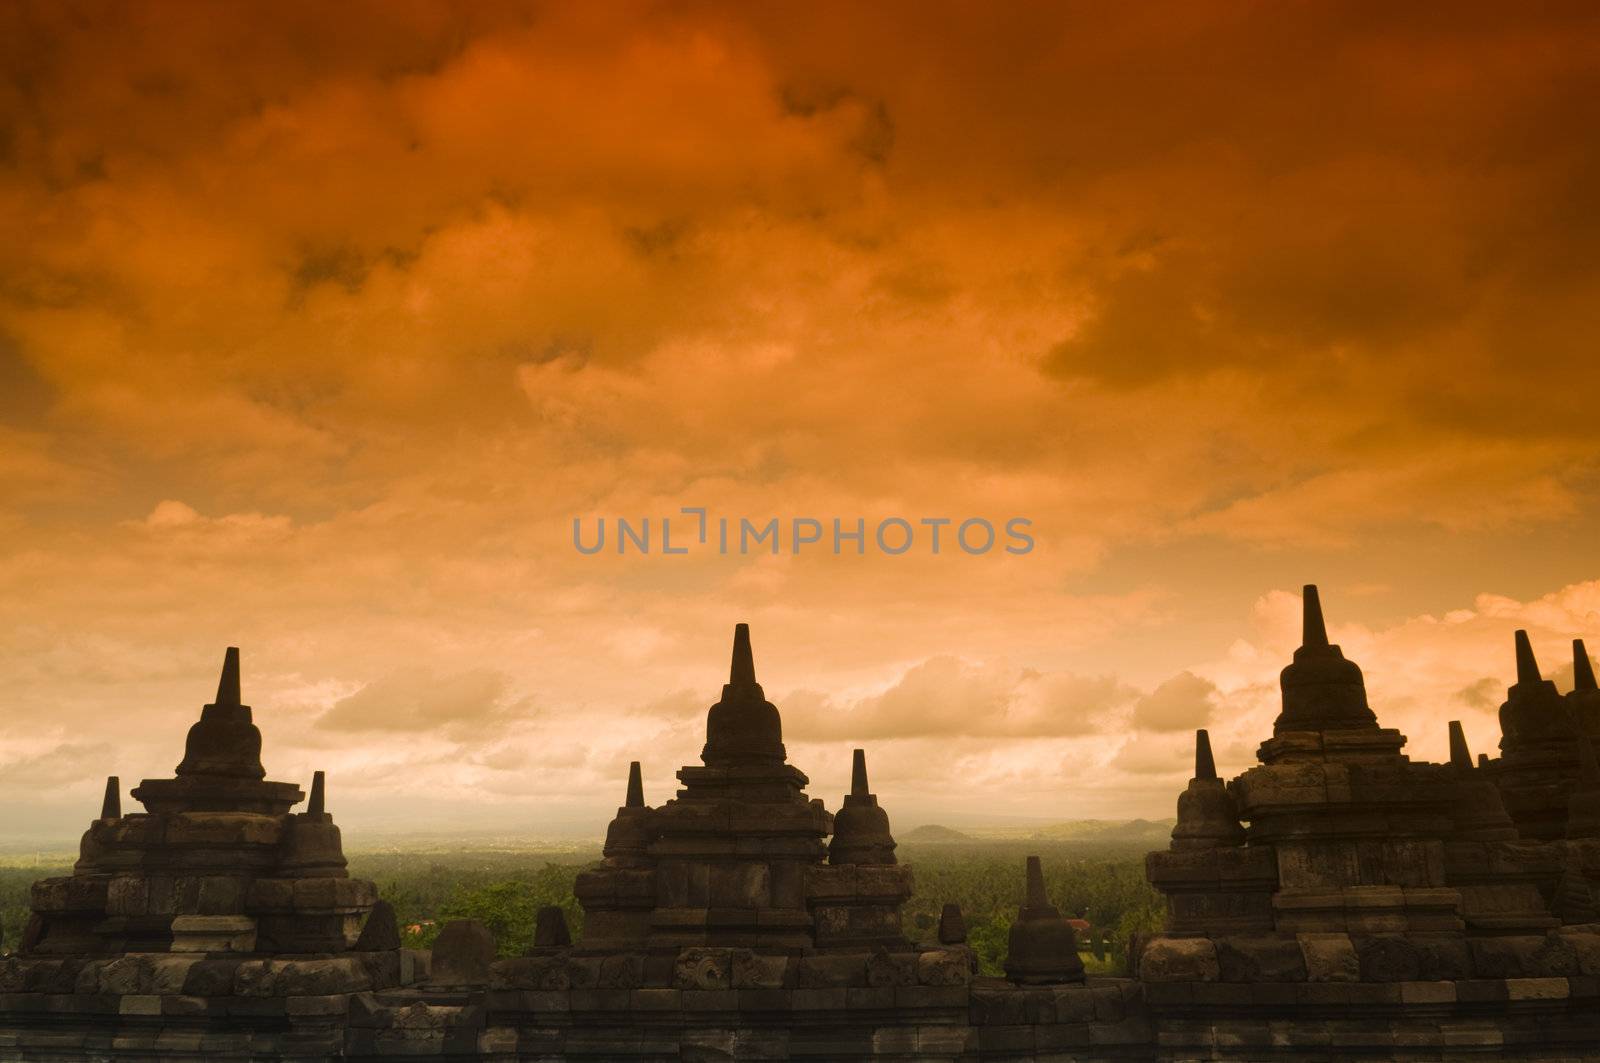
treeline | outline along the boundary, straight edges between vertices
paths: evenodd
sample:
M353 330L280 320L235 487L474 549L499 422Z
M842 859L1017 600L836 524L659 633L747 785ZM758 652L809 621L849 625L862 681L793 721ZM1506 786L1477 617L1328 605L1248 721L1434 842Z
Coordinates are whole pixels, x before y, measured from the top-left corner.
M1042 856L1048 895L1064 915L1084 918L1093 929L1081 943L1090 971L1123 970L1123 948L1131 933L1159 928L1165 914L1163 899L1144 880L1142 848L1083 842L976 842L902 846L899 856L915 868L915 894L904 908L906 935L923 944L935 941L940 913L947 902L960 904L968 929L968 939L985 974L1002 974L1009 930L1023 896L1025 856ZM572 892L577 875L599 852L477 851L355 853L349 859L351 875L375 881L382 896L395 906L406 945L426 949L447 920L468 918L482 921L495 935L502 955L518 955L531 946L537 909L550 904L564 908L574 938L582 932L583 914ZM29 887L35 879L70 873L70 866L0 866L0 924L4 931L3 949L14 948L29 915ZM1097 937L1104 959L1095 957Z
M968 927L969 940L985 973L1002 973L1009 930L1023 897L1025 856L1035 853L1043 858L1047 893L1064 915L1083 918L1093 927L1081 943L1089 970L1122 970L1124 945L1132 933L1159 928L1165 914L1163 899L1145 883L1142 850L1092 843L1022 841L903 846L900 855L915 868L915 893L904 909L906 934L917 942L933 942L944 903L959 903ZM566 854L497 853L367 854L351 858L351 873L376 880L381 895L395 905L407 944L426 948L446 920L461 918L479 919L495 933L502 955L517 955L531 945L535 912L545 904L563 907L574 936L581 932L582 914L571 889L586 860Z

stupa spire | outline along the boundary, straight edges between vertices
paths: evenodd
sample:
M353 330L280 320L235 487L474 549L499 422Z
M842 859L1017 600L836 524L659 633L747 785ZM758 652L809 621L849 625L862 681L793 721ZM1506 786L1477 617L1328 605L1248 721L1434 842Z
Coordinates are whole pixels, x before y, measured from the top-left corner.
M1303 586L1303 606L1302 645L1308 647L1327 647L1329 643L1317 586L1312 583Z
M851 796L864 798L870 795L864 749L854 749L853 754Z
M1037 856L1028 856L1026 862L1026 895L1025 908L1039 910L1051 908L1044 882L1041 859Z
M1515 632L1515 652L1518 684L1538 684L1542 677L1527 632L1520 629Z
M1600 690L1583 639L1573 639L1574 671L1574 691L1593 691Z
M241 707L240 652L238 647L227 647L214 705L221 707Z
M733 686L747 686L756 685L756 679L748 623L738 623L735 628L729 684Z
M325 813L325 772L321 770L315 770L313 777L307 811L311 815L321 815Z
M121 818L120 783L119 776L107 776L100 818L108 820Z
M1197 729L1196 734L1195 765L1194 778L1202 780L1214 780L1218 778L1208 733L1207 729Z
M1448 723L1449 737L1450 765L1460 770L1469 772L1473 767L1473 760L1465 738L1463 727L1459 720L1453 720Z
M629 769L629 774L624 808L641 808L645 805L642 786L642 780L641 765L639 761L631 761Z

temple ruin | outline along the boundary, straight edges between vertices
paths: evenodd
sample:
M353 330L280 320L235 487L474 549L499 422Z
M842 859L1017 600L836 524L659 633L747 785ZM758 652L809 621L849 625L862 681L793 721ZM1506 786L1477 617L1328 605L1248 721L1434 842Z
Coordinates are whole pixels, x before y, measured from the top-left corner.
M307 794L295 783L265 781L261 734L241 696L239 651L228 649L216 698L202 709L173 778L144 781L129 793L145 810L123 813L120 782L112 776L72 874L34 885L32 918L13 954L0 959L0 1060L933 1060L1600 1059L1600 932L1593 884L1600 879L1600 692L1582 642L1574 643L1574 690L1564 695L1541 675L1527 634L1518 632L1497 757L1473 759L1465 730L1448 720L1449 762L1411 761L1400 732L1380 726L1360 667L1329 640L1316 587L1306 587L1302 644L1281 674L1282 711L1249 768L1226 779L1202 730L1169 849L1148 854L1147 878L1169 901L1167 929L1128 943L1129 971L1121 977L1085 975L1074 928L1047 893L1037 858L1018 868L1018 906L1004 979L977 976L960 908L946 904L933 944L913 944L901 923L914 869L898 859L888 812L871 789L865 751L855 750L850 791L831 813L786 755L780 714L759 685L748 627L736 627L729 678L709 712L700 763L679 769L677 792L652 807L636 762L598 860L576 882L586 921L575 941L559 908L542 910L527 954L503 959L483 925L451 922L430 951L403 949L393 913L370 883L349 877L320 771Z

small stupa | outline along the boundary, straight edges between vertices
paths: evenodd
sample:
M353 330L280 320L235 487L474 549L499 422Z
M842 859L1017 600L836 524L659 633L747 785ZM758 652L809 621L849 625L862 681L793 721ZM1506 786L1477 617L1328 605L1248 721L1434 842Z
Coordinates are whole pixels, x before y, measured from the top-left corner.
M1026 893L1017 918L1010 928L1005 969L1007 979L1015 983L1030 985L1053 984L1084 981L1085 971L1078 950L1074 928L1049 901L1045 888L1040 857L1028 856L1026 863Z

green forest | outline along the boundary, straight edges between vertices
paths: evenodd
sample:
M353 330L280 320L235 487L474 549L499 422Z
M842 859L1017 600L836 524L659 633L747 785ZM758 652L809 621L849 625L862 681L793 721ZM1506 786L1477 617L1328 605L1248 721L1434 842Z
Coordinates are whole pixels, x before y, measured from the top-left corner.
M1144 882L1143 847L1105 842L1041 841L1036 839L900 846L900 859L914 867L916 893L904 909L906 933L918 942L933 942L943 904L959 903L983 973L1002 973L1009 928L1022 898L1026 855L1042 856L1049 899L1066 915L1084 918L1093 927L1081 943L1087 969L1107 973L1123 970L1123 946L1131 933L1158 928L1164 916L1163 899ZM516 955L531 946L536 911L547 904L563 907L575 937L581 930L583 915L572 894L575 877L598 852L485 849L465 850L354 852L349 856L350 874L377 882L380 894L395 906L407 945L426 948L447 920L477 918L494 932L503 955ZM0 915L5 947L13 947L27 918L29 885L37 878L70 873L70 863L14 860L0 868Z

